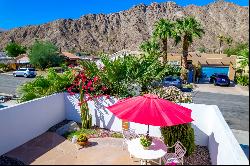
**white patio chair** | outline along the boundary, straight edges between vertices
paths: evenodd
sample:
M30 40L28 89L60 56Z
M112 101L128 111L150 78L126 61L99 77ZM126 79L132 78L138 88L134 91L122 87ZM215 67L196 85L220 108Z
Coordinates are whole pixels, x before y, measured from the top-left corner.
M123 137L123 143L122 148L124 151L124 147L127 143L129 141L132 139L138 138L138 136L135 132L135 129L126 129L128 130L124 130L122 131Z
M181 163L183 166L183 158L186 152L186 148L180 143L182 142L177 141L173 146L169 147L166 148L169 149L173 148L175 149L174 153L166 153L166 154L162 159L162 160L164 163L165 164L169 164L173 162L177 163Z

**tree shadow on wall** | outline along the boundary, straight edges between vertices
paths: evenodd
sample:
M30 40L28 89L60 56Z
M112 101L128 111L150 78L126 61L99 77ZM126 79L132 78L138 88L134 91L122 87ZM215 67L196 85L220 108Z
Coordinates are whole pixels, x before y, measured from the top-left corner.
M114 114L108 110L107 110L106 106L108 106L112 105L116 102L113 98L107 99L105 98L107 97L101 97L97 99L93 99L95 108L94 109L95 113L96 125L100 127L100 126L104 126L102 127L110 130L114 122L115 118ZM105 117L110 116L111 114L111 118L108 121L106 124L107 118L105 121Z

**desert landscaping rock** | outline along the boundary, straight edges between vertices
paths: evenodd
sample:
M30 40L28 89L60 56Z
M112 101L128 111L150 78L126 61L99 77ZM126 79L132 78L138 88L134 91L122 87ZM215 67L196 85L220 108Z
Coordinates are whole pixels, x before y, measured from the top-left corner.
M65 135L63 134L71 132L75 131L79 131L80 129L77 123L73 121L71 121L61 127L57 129L56 130L55 132L60 135Z
M187 157L184 157L184 165L211 165L209 153L208 148L204 146L201 146L197 145L194 152L193 153L193 154Z

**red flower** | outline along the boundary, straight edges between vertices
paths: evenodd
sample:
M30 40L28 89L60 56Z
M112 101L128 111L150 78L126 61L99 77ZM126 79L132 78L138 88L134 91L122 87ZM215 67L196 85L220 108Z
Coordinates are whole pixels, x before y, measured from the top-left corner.
M92 83L91 79L87 84L88 87L91 87L93 83Z
M99 77L97 76L95 76L93 80L94 80L95 84L99 79Z
M69 92L69 93L71 96L76 94L73 92Z
M110 99L110 95L106 95L106 98L109 99Z
M102 91L106 91L107 89L108 88L104 86L100 89L102 89Z
M94 91L94 88L92 87L90 87L90 91Z

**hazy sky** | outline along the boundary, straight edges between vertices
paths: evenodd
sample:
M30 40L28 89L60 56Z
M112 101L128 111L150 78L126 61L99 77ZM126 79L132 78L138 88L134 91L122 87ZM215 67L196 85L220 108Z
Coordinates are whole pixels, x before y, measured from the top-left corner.
M0 28L9 29L16 27L27 25L31 25L45 23L54 20L62 18L78 18L83 15L93 13L93 14L104 13L111 13L120 11L128 9L135 5L142 3L146 4L150 4L153 2L166 2L166 0L0 0ZM185 6L190 4L201 5L205 5L211 2L214 2L214 0L171 0L182 6ZM242 6L249 6L249 0L227 0Z

